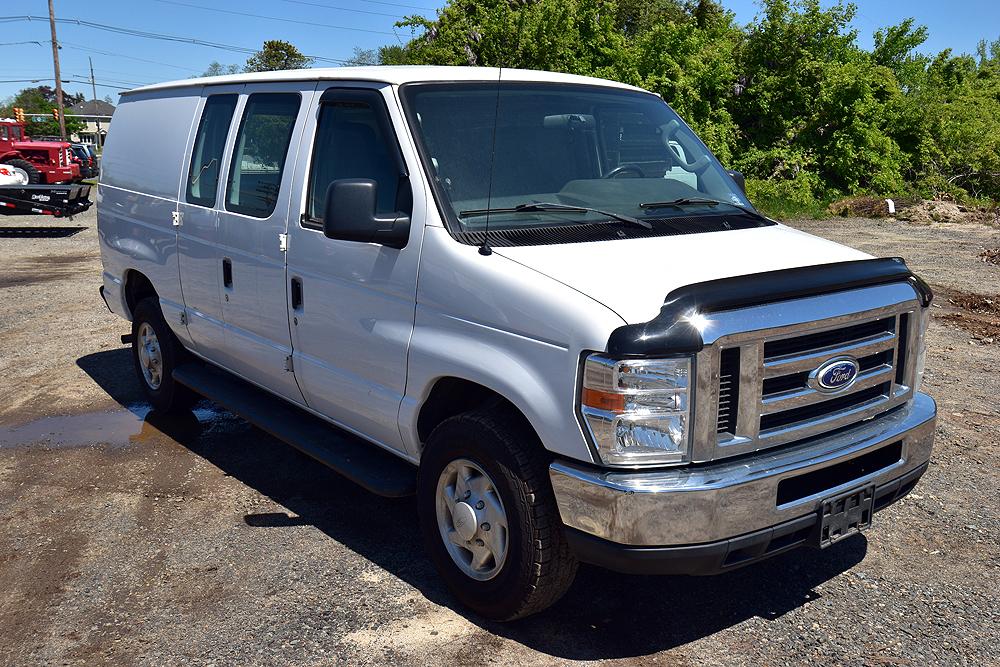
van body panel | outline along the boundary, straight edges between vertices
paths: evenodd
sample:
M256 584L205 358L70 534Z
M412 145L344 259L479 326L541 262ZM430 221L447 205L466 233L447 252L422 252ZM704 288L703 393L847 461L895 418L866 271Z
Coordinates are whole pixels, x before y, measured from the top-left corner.
M247 85L241 93L223 162L224 166L219 182L218 231L221 276L223 259L231 266L231 286L222 285L222 306L228 366L246 378L269 387L274 392L296 401L304 401L293 372L289 372L287 359L293 354L288 321L285 272L285 255L280 238L288 228L289 196L300 137L312 108L310 103L316 82ZM290 134L281 172L277 199L266 219L231 209L229 203L230 191L240 189L239 174L232 173L239 135L235 128L242 128L247 115L248 103L254 95L294 94L299 96L298 109ZM251 186L244 183L242 192L271 186L268 181ZM261 178L268 178L273 165L261 165ZM253 174L257 169L250 165L245 174Z
M401 429L412 436L416 433L416 406L424 401L438 378L456 377L484 385L510 400L529 420L547 449L555 453L586 461L593 460L575 415L576 382L582 351L604 349L611 332L625 321L586 295L494 252L485 258L476 247L456 243L443 227L426 227L418 286L416 320L409 351L407 400L401 412ZM419 446L413 439L408 446Z
M102 165L101 184L170 200L176 199L181 178L190 128L200 101L200 87L187 90L137 93L123 97L114 117L114 130L108 134ZM169 214L165 225L172 225Z
M204 114L207 100L214 95L239 95L245 87L244 85L205 88L190 133L183 167L184 175L178 191L178 208L181 222L178 233L180 275L187 315L187 325L195 350L226 365L232 365L225 342L225 322L222 310L222 252L220 248L218 206L224 187L219 188L213 201L200 204L188 202L188 190L193 188L189 184L198 182L202 175L202 170L192 174L192 153ZM227 137L231 137L239 120L238 114L233 112ZM219 168L220 180L224 169L226 152L224 148ZM231 143L231 138L226 138L225 147Z
M100 220L99 233L105 269L122 282L127 282L129 272L134 271L142 274L154 285L161 300L175 304L184 304L178 273L176 235L172 225L172 216L176 209L175 200L140 193L100 184ZM175 318L167 323L179 334L187 338L180 320Z
M653 238L565 244L554 254L549 246L498 247L495 252L531 267L594 298L619 314L629 323L647 322L658 314L666 294L681 286L725 277L812 265L871 258L866 253L780 225L733 231L714 234L694 234ZM609 271L618 271L628 278L628 288L623 290L621 281L607 279ZM620 266L614 266L617 257L623 259Z
M282 82L315 81L328 82L332 85L341 83L374 82L395 85L420 81L497 81L501 69L490 67L447 66L379 66L317 68L260 72L162 82L124 92L123 97L157 91L184 89L192 86L238 84L258 82ZM642 89L619 82L594 77L534 70L503 68L503 80L588 84L611 88L638 90Z
M179 169L199 99L196 90L180 93L150 92L131 96L116 111L114 131L108 134L98 192L99 232L105 269L122 285L126 284L130 270L141 273L155 286L168 324L181 340L191 343L180 316L184 304L178 269L177 244L173 219L181 173ZM151 123L160 129L156 132L148 132ZM134 151L134 145L141 145L144 150ZM126 310L122 295L117 299Z
M423 233L430 197L419 178L412 179L412 202L410 237L403 249L327 238L320 228L303 226L298 220L306 210L310 172L314 165L313 139L320 114L310 113L295 168L289 215L287 266L289 282L296 280L301 287L302 306L289 308L293 344L295 376L310 407L405 454L397 418L406 383L407 349L413 328L417 275ZM351 87L380 91L391 123L398 129L402 121L391 87L381 84L359 84ZM420 174L416 156L401 145L404 160L410 173ZM319 98L330 90L346 87L320 84L312 109L316 108Z

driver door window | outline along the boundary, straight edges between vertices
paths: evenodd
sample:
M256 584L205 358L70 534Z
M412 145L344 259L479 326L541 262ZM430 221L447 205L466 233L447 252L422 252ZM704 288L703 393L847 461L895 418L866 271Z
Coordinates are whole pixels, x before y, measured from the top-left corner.
M309 183L306 218L303 224L308 227L321 228L327 189L333 181L341 179L371 179L377 183L377 214L388 214L401 209L397 200L399 193L399 170L393 155L393 148L385 138L376 110L369 103L358 100L337 100L322 104L318 123Z

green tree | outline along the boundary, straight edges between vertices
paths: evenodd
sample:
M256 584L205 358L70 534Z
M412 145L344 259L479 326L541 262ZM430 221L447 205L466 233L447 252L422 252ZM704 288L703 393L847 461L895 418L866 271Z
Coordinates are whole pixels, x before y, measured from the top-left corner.
M59 125L52 116L52 111L56 106L56 94L54 88L49 86L37 86L23 89L14 96L0 105L0 117L12 117L14 108L22 108L27 116L26 131L29 136L59 136ZM84 129L85 125L82 121L70 116L66 116L65 120L67 135L72 134ZM86 97L82 93L73 94L64 92L64 104L66 108L85 101ZM34 115L42 115L45 119L41 121L35 121L30 117Z
M313 64L314 60L304 55L291 43L280 40L266 40L263 45L262 49L249 57L245 67L245 72L258 72L297 69L308 68Z
M45 112L50 113L52 108L56 106L56 93L54 88L50 86L36 86L22 89L16 95L5 102L2 107L6 111L15 107L23 108L26 112L37 113ZM63 91L64 106L68 107L85 101L86 97L80 93L74 94Z
M919 52L929 33L911 18L876 31L872 50L861 49L851 25L857 8L844 0L832 5L820 0L761 0L760 15L743 27L716 0L450 0L433 19L411 15L396 25L411 30L413 37L406 45L354 51L353 64L425 64L514 67L550 70L608 78L640 86L658 93L688 121L725 164L744 170L755 193L805 204L841 194L898 194L912 192L1000 198L1000 40L981 44L974 55L954 55L949 49L932 57Z
M343 63L347 66L370 66L382 64L379 51L378 49L363 49L355 47L352 56Z
M928 57L914 51L927 40L929 30L924 26L915 26L914 18L909 18L898 25L878 30L874 35L875 46L870 57L875 64L887 67L892 70L897 80L905 91L913 91L924 81L926 68L929 61Z
M232 64L224 65L217 61L212 61L206 69L200 76L204 77L228 75L240 73L243 69L239 64Z

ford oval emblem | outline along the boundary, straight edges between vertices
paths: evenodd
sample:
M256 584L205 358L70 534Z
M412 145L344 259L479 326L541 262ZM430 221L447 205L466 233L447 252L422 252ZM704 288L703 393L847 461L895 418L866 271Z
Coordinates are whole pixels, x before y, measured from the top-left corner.
M811 373L809 377L809 383L814 389L824 392L833 392L845 390L854 384L857 379L860 369L858 361L854 357L844 356L828 360Z

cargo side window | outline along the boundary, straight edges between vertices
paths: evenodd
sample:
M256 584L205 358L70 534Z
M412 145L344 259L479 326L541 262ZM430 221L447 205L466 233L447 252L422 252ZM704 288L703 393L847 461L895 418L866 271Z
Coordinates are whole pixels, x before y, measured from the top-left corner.
M278 198L284 165L291 137L300 105L300 96L296 93L257 93L249 96L238 133L228 176L226 203L226 210L260 218L267 218L273 213Z
M322 103L317 128L308 190L306 215L302 223L304 227L321 228L327 190L332 182L339 179L371 179L377 183L377 214L390 214L396 211L409 209L409 191L400 192L401 161L395 137L386 135L391 131L379 94L374 92L367 93L344 94L345 99L333 99Z
M211 208L215 205L221 161L238 96L235 94L211 95L206 101L193 148L186 189L186 202Z

